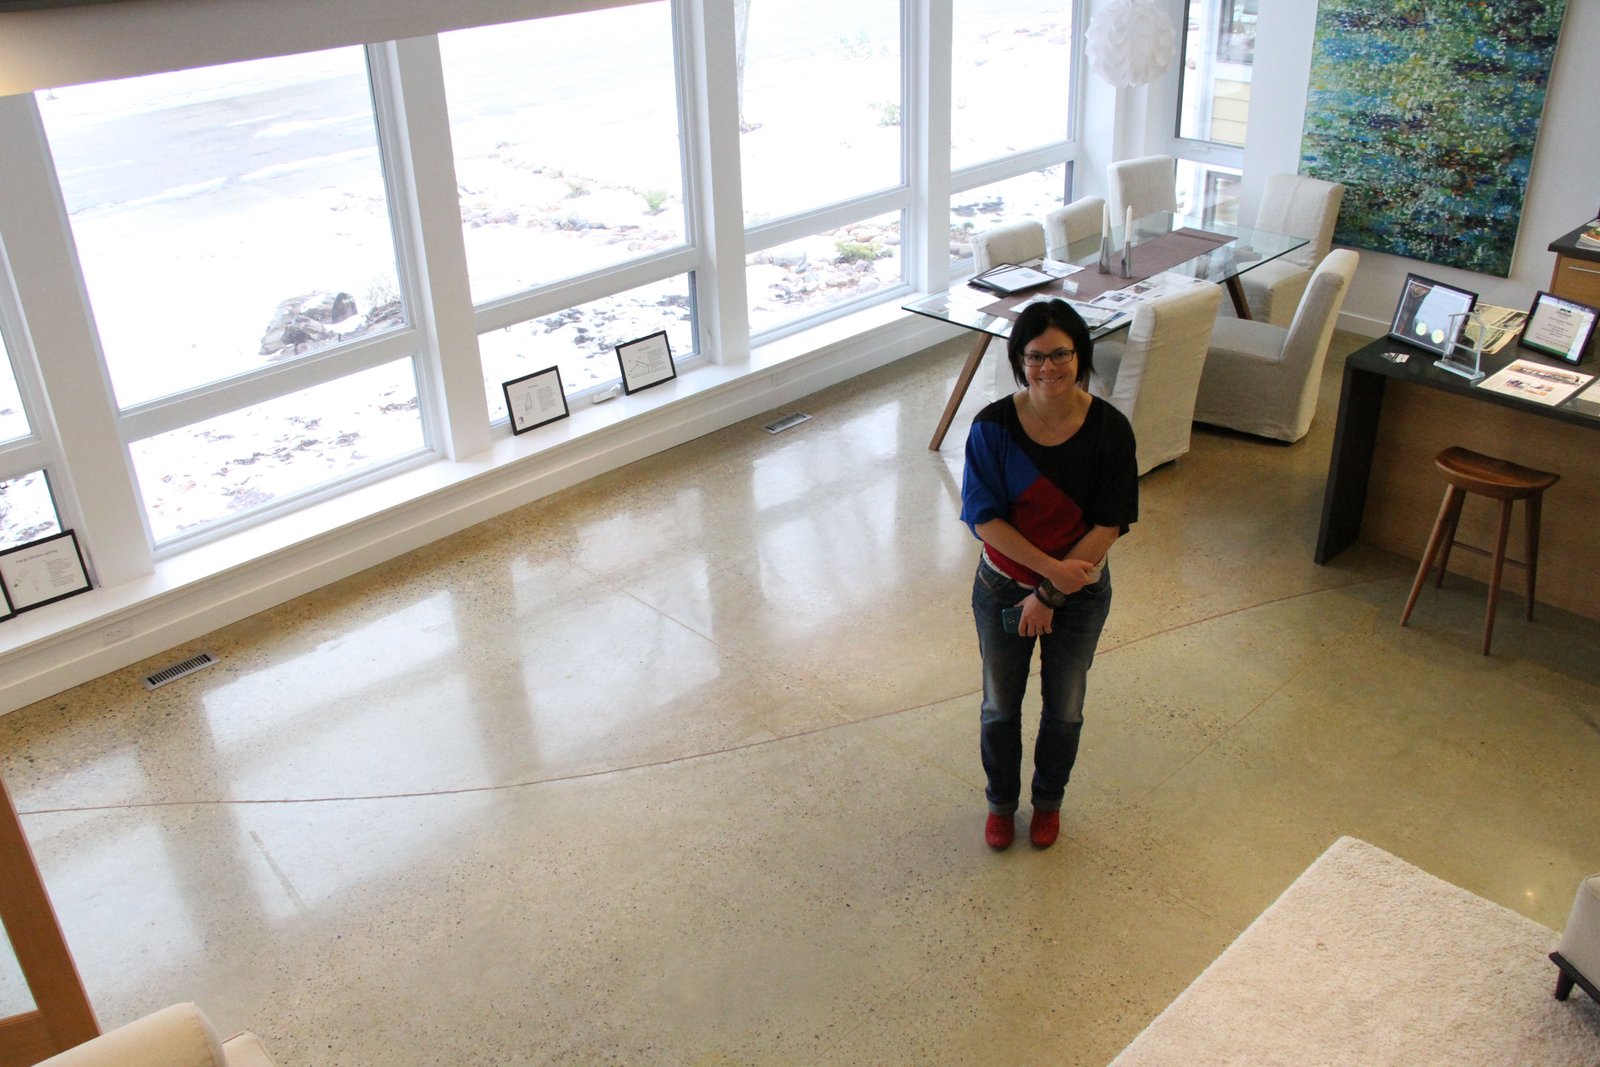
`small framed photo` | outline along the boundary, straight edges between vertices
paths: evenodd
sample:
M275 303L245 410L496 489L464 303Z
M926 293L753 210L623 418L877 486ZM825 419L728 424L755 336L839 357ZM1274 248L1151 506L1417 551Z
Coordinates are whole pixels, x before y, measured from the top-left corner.
M676 374L667 333L660 331L648 336L615 347L621 368L622 379L625 392L630 394L675 378Z
M569 416L570 412L564 392L558 365L502 383L513 434L520 434Z
M1541 291L1536 296L1518 343L1522 347L1554 357L1574 365L1579 364L1587 353L1591 344L1600 310Z
M1452 354L1466 321L1465 315L1475 309L1476 294L1437 282L1415 274L1408 274L1395 313L1388 336L1447 358Z
M82 555L74 531L66 531L0 552L0 580L9 608L16 612L26 611L88 591L91 587Z

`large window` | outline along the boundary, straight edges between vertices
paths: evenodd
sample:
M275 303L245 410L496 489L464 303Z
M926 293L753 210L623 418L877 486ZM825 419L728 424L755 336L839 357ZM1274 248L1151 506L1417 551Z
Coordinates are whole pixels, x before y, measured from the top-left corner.
M63 89L38 98L124 434L132 450L149 527L158 542L316 489L326 482L421 452L425 444L408 347L378 344L407 324L365 53L360 49L341 49ZM362 372L404 350L406 363L381 401ZM321 398L308 409L298 403L309 389Z
M1176 123L1179 207L1183 212L1221 221L1237 222L1240 155L1247 134L1258 0L1187 0L1187 16Z
M0 544L74 527L101 574L138 575L155 559L440 457L507 462L545 446L554 431L508 442L502 382L556 365L570 399L618 380L615 345L666 330L681 382L604 410L634 412L694 391L697 365L715 359L737 366L753 347L945 280L948 262L969 258L971 233L1017 217L1037 217L1071 194L1077 0L732 0L727 5L648 0L592 9L587 0L553 0L536 20L461 29L443 0L411 4L406 39L350 48L330 25L325 49L46 89L0 100L6 174L0 218L0 422ZM181 46L146 47L130 33L131 57L78 56L86 69L158 70ZM159 40L179 22L160 5L128 6ZM272 16L242 4L238 16L271 49ZM1242 39L1236 34L1218 54L1237 65ZM310 42L320 30L308 22L294 36ZM435 11L439 33L416 29Z
M1072 3L1066 0L953 0L954 17L951 80L951 165L954 170L1066 140L1070 134L1073 66Z
M779 0L739 4L740 140L744 218L748 228L746 282L751 336L769 335L907 287L901 250L910 191L904 176L905 128L903 13L899 0Z
M443 34L440 43L472 297L479 308L480 347L486 400L492 421L506 419L502 382L555 365L569 395L603 386L621 377L612 346L666 329L679 365L697 353L692 283L684 268L692 267L672 7L666 0ZM597 300L563 294L557 286L605 271L598 288L611 294Z
M953 21L949 158L952 192L948 222L949 260L955 265L971 260L971 235L1007 222L1039 218L1071 197L1074 59L1076 55L1072 0L952 0Z

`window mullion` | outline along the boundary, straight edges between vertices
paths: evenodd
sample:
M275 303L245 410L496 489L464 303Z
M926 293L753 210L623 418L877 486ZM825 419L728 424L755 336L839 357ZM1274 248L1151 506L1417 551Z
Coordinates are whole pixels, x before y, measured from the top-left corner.
M34 97L24 94L0 98L0 142L7 146L6 195L0 198L0 224L45 395L64 470L53 481L64 522L82 522L80 536L101 585L117 584L153 572L153 556L134 482L130 458L119 437L112 394L51 155Z
M737 54L734 4L729 0L681 0L681 13L677 21L679 65L684 104L684 131L690 147L688 177L694 204L692 215L693 241L702 252L695 290L703 350L718 363L742 363L750 357L738 98L730 88L737 84Z
M908 282L919 291L943 289L949 282L948 226L951 188L951 80L949 74L953 60L953 0L928 0L907 5L909 26L907 55L908 177L914 193L905 254Z
M433 444L450 459L464 458L489 447L490 433L472 302L442 64L437 38L430 35L369 48L380 134L395 221L397 253L408 314L425 341L417 370L419 390L426 399L424 416Z

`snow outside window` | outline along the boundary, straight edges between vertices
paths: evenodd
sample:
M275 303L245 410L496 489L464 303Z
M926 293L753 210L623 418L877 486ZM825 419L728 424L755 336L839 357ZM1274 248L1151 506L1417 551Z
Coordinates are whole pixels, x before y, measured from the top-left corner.
M670 4L659 2L448 33L439 37L472 295L477 304L686 244L687 236Z
M951 83L951 166L955 170L1068 139L1070 131L1073 46L1072 0L954 0Z

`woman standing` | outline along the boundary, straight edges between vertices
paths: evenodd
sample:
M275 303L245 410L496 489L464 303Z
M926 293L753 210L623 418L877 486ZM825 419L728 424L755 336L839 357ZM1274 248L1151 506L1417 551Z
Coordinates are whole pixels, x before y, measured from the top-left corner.
M1111 574L1105 558L1110 547L1137 519L1137 478L1134 437L1127 419L1110 404L1085 391L1092 369L1092 341L1084 321L1065 301L1053 300L1030 305L1019 316L1008 343L1008 356L1019 391L987 406L974 418L967 442L962 518L984 543L973 591L973 607L983 666L981 754L987 781L986 843L998 850L1011 845L1019 800L1022 749L1021 710L1035 643L1040 644L1042 709L1031 791L1031 842L1041 848L1053 844L1059 832L1059 808L1078 751L1087 674L1111 603Z

